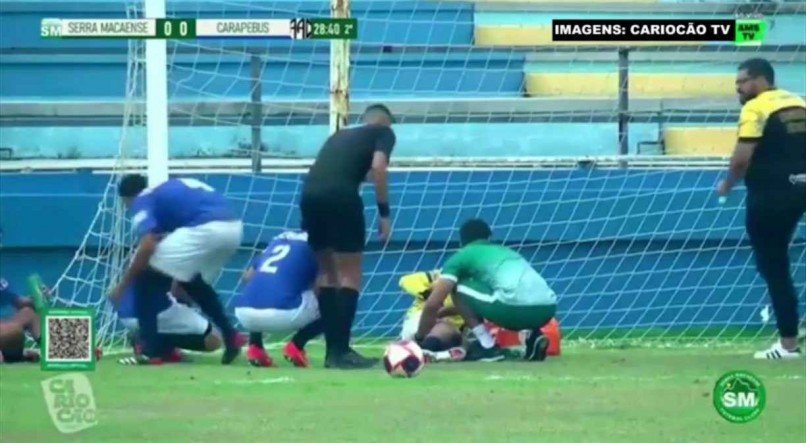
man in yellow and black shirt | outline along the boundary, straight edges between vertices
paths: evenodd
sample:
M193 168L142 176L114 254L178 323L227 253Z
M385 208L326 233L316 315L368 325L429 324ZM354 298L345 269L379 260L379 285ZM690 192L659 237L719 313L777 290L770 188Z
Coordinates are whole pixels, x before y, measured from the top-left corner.
M463 350L457 354L457 350L462 344L462 337L461 332L464 327L464 321L454 306L449 295L439 314L440 319L427 335L421 344L424 351L434 353L454 350L453 354L448 357L452 359L461 359L464 355ZM404 318L401 334L401 340L413 340L418 328L425 303L432 290L433 282L439 278L440 270L425 272L416 272L404 276L399 280L399 285L407 294L411 295L414 299Z
M746 228L754 253L758 271L767 283L781 339L769 349L755 353L757 359L785 359L800 358L802 354L797 344L798 300L790 269L789 246L800 219L806 211L806 105L801 97L775 87L774 70L767 60L756 58L743 62L739 67L735 85L743 106L739 117L738 142L730 162L728 178L720 183L717 191L720 196L726 197L736 183L744 178L747 190Z

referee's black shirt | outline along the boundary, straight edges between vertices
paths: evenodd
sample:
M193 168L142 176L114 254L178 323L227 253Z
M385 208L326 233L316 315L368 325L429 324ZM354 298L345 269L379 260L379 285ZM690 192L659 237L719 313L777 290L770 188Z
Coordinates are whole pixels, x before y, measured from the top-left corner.
M372 124L342 130L330 136L320 151L306 178L303 192L328 191L349 191L356 192L371 168L373 156L376 151L381 151L390 159L397 137L389 126Z

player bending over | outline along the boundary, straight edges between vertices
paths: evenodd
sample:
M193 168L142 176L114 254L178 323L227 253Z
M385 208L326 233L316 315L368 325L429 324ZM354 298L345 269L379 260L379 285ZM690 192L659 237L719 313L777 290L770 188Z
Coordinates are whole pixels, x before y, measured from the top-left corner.
M251 365L265 367L273 366L273 362L263 346L263 333L283 333L291 331L297 331L290 342L284 347L284 357L298 367L308 367L309 363L304 347L307 342L323 332L322 322L319 318L318 302L313 290L317 274L317 265L315 255L309 246L307 232L287 231L275 237L267 247L253 262L244 275L245 286L236 300L235 314L241 324L250 332L247 357Z
M148 190L146 178L140 175L127 175L120 182L118 191L125 204L134 214L132 221L141 238L132 262L122 279L110 295L113 301L119 300L128 286L135 285L134 309L144 346L143 353L151 358L164 358L171 353L165 341L156 339L158 332L157 317L160 305L151 301L169 291L172 280L176 280L224 335L226 348L222 357L222 364L230 364L237 356L243 343L227 317L223 306L211 284L241 243L243 223L229 206L225 197L203 182L190 178L171 179Z
M346 369L371 367L379 361L361 356L350 347L350 335L357 308L362 276L362 253L365 243L364 205L358 189L366 177L374 179L379 216L379 230L382 241L389 239L391 228L387 173L388 162L396 140L391 127L393 119L389 110L383 105L372 105L363 113L364 126L340 130L329 137L320 151L305 180L300 203L302 226L309 236L309 243L316 254L319 267L319 302L327 348L326 352L325 367Z
M421 342L421 346L426 357L431 361L451 360L456 361L463 360L466 353L462 343L462 332L464 328L464 319L459 315L453 303L451 295L446 298L444 305L438 312L439 319ZM404 319L400 339L405 340L414 340L426 301L431 294L433 283L439 278L440 270L424 272L418 272L406 275L400 279L399 286L414 299Z
M157 316L158 340L163 341L162 346L171 349L171 353L167 361L172 362L182 361L182 357L176 348L194 351L211 352L220 348L222 344L222 338L219 332L215 330L210 322L190 307L177 301L169 291L162 295L154 295L149 302L155 305L154 309L158 312ZM135 350L134 356L119 361L124 364L157 364L162 363L162 358L155 358L149 359L141 354L142 345L139 339L139 324L135 312L135 295L134 287L130 287L125 292L117 309L119 319L134 338L133 343ZM174 286L173 291L182 290Z
M509 248L490 242L491 230L484 220L474 219L466 222L460 228L461 249L446 262L442 269L442 274L435 284L425 304L415 340L421 343L436 323L439 311L448 295L455 289L454 304L478 340L469 346L466 360L487 361L501 361L506 357L482 323L485 319L505 329L531 331L526 343L524 358L528 360L544 360L549 342L540 330L556 313L556 295L546 282L521 255Z

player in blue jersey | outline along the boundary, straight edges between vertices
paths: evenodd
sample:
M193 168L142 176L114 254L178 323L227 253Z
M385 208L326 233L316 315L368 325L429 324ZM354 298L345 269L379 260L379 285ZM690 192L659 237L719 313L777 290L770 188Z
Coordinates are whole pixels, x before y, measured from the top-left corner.
M313 291L318 271L316 256L309 246L307 232L287 231L275 237L263 252L256 257L243 276L246 284L236 300L235 316L250 333L247 355L249 362L256 366L271 366L273 362L263 347L263 333L279 333L293 331L298 331L284 349L284 356L296 366L306 368L309 364L303 347L309 340L323 332L319 312L317 299Z
M215 330L210 322L190 307L177 301L172 293L181 293L182 289L176 285L166 294L153 296L153 302L157 311L158 339L166 341L166 345L173 350L167 361L172 362L181 361L182 357L175 348L205 352L212 352L221 347L222 339L219 333ZM117 308L118 318L123 325L130 332L135 350L134 357L120 360L122 364L137 364L154 362L141 356L141 344L138 338L139 324L135 311L135 293L134 286L127 288Z
M165 341L157 339L159 305L153 298L164 295L170 289L172 280L176 280L224 335L226 348L221 363L230 364L240 352L240 337L227 317L223 306L211 284L241 243L243 232L243 223L229 205L225 197L203 182L191 178L172 179L148 189L146 177L134 174L125 176L119 184L118 193L133 214L133 224L140 236L139 246L126 273L110 295L113 301L120 300L126 288L134 284L135 292L134 303L145 355L154 358L166 357L170 351Z
M0 277L0 362L38 361L38 353L24 350L25 338L25 331L29 332L34 340L39 344L40 336L40 317L34 308L34 304L30 298L18 295L4 278Z

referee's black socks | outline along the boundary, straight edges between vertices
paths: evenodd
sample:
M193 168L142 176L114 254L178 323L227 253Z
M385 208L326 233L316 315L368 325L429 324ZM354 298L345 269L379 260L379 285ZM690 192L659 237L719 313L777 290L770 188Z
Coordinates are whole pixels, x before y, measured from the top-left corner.
M357 290L351 288L341 287L338 292L340 318L339 319L339 333L341 350L345 352L349 349L352 325L354 321L357 309L359 294Z
M319 289L318 300L321 320L326 343L326 356L332 356L341 352L338 327L340 318L339 311L340 304L338 298L338 289L334 287L322 287Z

